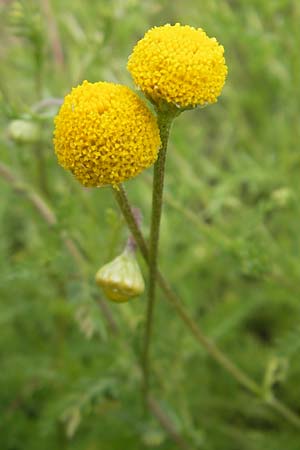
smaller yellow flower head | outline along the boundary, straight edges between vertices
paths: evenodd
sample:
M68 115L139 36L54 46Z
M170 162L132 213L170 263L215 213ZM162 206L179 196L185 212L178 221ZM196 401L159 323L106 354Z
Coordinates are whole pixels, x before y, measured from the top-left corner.
M54 144L59 163L66 169L70 170L74 175L84 186L91 187L101 186L110 184L114 186L135 176L155 162L160 144L159 130L155 118L140 98L125 86L104 82L91 83L85 80L81 85L72 89L71 93L66 96L58 114L55 119Z
M172 25L167 25L150 29L135 47L128 61L128 68L135 82L147 96L157 103L161 100L174 104L180 107L192 107L216 102L222 90L227 74L227 67L225 63L223 46L219 45L215 38L209 38L203 30L178 24Z

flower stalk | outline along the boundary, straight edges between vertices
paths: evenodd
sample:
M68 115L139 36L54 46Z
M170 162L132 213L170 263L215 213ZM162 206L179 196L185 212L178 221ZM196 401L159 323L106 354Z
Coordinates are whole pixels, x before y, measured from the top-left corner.
M169 135L174 115L171 111L164 112L158 110L158 124L160 131L160 136L162 145L158 155L158 158L154 166L152 200L152 211L150 237L149 252L149 277L148 296L144 342L142 358L142 364L144 379L144 385L143 387L145 403L146 403L149 390L149 355L153 324L153 317L156 293L157 266L159 237L163 198L164 178L167 149Z

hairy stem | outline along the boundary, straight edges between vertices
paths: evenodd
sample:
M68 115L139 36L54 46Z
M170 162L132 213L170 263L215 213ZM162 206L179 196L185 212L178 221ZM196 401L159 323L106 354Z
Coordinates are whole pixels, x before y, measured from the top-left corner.
M273 396L269 397L271 398L266 398L265 401L268 405L272 407L278 414L282 416L288 421L298 428L300 428L300 417L289 408L283 403Z
M112 189L113 194L117 203L118 203L120 209L129 229L133 236L143 256L147 263L149 262L149 257L147 245L145 240L141 232L133 213L133 208L131 208L126 192L123 185L119 184L117 189L113 188Z
M150 370L149 357L153 323L153 315L156 296L157 263L158 255L159 235L162 209L164 180L165 166L167 147L170 129L174 117L165 113L158 113L158 123L160 131L160 135L162 144L159 153L158 158L154 166L152 201L152 211L150 237L149 250L149 278L148 297L146 317L146 322L143 351L142 356L142 365L144 377L144 384L143 388L144 392L145 402L146 403L149 390L149 374Z
M168 301L174 308L180 318L197 341L208 353L210 356L222 366L224 370L231 374L234 379L241 385L249 391L259 397L263 402L267 404L280 415L296 427L300 429L300 417L284 404L274 397L266 397L262 387L252 379L242 370L206 336L198 325L185 309L177 295L173 291L171 287L160 271L158 269L157 276L157 280ZM149 264L149 253L146 242L134 217L124 188L120 185L118 190L113 190L117 202L130 230L133 235L146 262Z

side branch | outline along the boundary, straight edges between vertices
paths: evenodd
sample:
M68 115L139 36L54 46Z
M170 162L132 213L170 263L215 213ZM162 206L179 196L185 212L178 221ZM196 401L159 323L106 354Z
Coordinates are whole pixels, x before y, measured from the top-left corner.
M272 407L274 410L288 421L298 428L300 428L300 417L276 398L267 398L261 386L253 380L217 347L215 343L210 340L202 331L198 325L185 309L177 295L173 291L171 287L160 271L158 271L157 278L159 284L166 297L166 299L174 308L180 318L199 343L208 353L212 358L216 361L241 385L249 391L259 397L265 403ZM119 191L115 190L114 194L117 202L123 214L129 228L135 239L146 262L149 264L149 255L146 242L135 220L125 191L123 187L119 185Z

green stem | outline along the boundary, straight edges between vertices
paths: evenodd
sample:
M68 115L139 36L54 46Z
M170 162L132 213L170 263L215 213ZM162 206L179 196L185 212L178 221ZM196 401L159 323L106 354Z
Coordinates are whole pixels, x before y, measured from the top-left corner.
M157 280L168 301L174 308L180 318L202 347L207 351L210 356L222 366L224 370L231 374L236 381L246 389L260 398L280 415L298 428L300 428L300 418L291 410L280 401L274 397L266 397L262 387L253 380L221 351L202 331L198 325L185 309L177 295L173 292L171 287L158 269ZM149 265L149 253L146 242L133 215L126 193L122 185L120 185L118 190L113 189L114 195L128 226L136 241L145 260Z
M278 414L282 416L291 423L298 428L300 428L300 419L298 415L296 414L284 404L277 399L277 398L273 396L268 399L265 400L267 404L271 406Z
M143 256L147 263L149 262L149 257L147 245L145 240L136 221L125 190L123 185L119 184L117 188L112 188L113 194L125 220L130 231L134 237L137 244Z
M158 255L159 235L162 209L165 165L168 140L171 126L174 116L163 112L158 112L158 123L160 131L161 143L162 143L157 160L154 166L152 199L152 211L150 237L149 250L149 278L148 297L146 317L146 323L144 341L144 346L142 356L142 363L144 378L144 395L146 404L149 390L149 371L150 373L149 355L153 324L153 315L156 296L157 263Z

